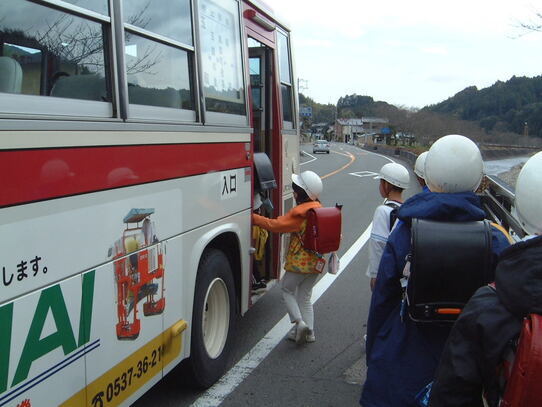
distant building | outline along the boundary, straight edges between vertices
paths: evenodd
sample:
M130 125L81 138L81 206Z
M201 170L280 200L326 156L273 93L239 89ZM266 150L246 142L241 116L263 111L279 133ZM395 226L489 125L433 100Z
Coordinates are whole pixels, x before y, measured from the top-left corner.
M313 138L317 139L322 138L324 137L324 133L326 128L329 124L327 122L323 122L321 123L316 123L311 126L311 133L313 134Z
M380 133L381 129L387 126L389 120L385 118L369 117L361 117L363 118L341 119L337 119L335 125L335 139L340 142L354 143L358 140L363 139L363 142L367 142L375 134Z

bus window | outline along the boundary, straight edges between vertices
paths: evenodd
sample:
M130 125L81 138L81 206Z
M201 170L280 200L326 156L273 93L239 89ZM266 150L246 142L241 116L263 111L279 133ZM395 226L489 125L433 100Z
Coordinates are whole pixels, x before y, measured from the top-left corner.
M278 31L277 32L279 68L279 73L281 84L281 88L282 104L284 128L293 128L292 101L292 90L291 75L289 55L289 51L288 38L282 32Z
M195 100L193 84L193 45L191 13L189 0L131 0L123 2L123 14L125 30L125 63L128 91L128 100L130 104L130 117L146 119L156 119L190 121L195 121ZM152 109L150 107L168 108L171 110L161 109Z
M84 1L76 0L62 0L66 2L79 7L85 8L98 13L105 15L109 15L108 5L109 1L107 0L88 0Z
M133 104L146 105L193 110L194 106L189 73L189 59L186 51L146 39L127 32L126 37L125 55L128 87L129 102Z
M282 99L283 117L283 121L286 123L290 123L293 121L292 116L291 86L286 85L281 83L281 95Z
M238 12L239 2L232 0L221 0L215 1L203 0L199 3L199 24L201 44L202 77L205 95L206 110L210 112L228 113L238 115L245 115L245 94L243 80L243 76L239 19Z
M127 23L150 32L158 34L187 45L193 45L192 34L192 25L189 0L123 0L123 15L125 23Z
M9 57L17 61L22 73L20 89L14 93L104 101L112 101L106 79L106 59L104 51L104 37L102 25L93 21L26 1L16 0L5 0L0 3L0 56Z

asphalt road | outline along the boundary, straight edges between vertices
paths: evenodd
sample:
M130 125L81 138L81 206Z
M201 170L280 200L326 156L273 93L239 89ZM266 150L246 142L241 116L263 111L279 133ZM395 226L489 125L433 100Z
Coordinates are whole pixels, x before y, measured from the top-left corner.
M278 286L274 288L251 308L246 315L239 319L237 341L231 364L233 370L207 392L196 391L184 384L182 367L175 369L133 405L138 407L187 406L296 406L357 406L365 371L364 335L370 298L369 282L365 274L368 258L366 244L357 252L357 248L364 239L359 239L370 225L375 208L382 202L378 189L378 180L373 179L380 168L391 159L344 144L332 144L330 154L312 155L312 145L303 145L302 149L311 154L301 157L301 170L311 170L323 177L324 188L321 199L325 206L343 203L343 239L339 254L347 265L338 277L325 274L319 284L321 293L314 306L316 342L299 346L283 338L285 309ZM405 198L421 191L411 171L411 187L405 191Z

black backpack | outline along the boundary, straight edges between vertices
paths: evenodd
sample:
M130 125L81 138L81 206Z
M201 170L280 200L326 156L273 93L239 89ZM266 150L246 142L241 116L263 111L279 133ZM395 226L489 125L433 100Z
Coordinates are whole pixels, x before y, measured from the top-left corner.
M443 222L417 219L413 219L411 229L410 273L406 290L409 317L416 322L426 322L453 323L475 291L493 280L492 255L492 235L490 221L454 222Z

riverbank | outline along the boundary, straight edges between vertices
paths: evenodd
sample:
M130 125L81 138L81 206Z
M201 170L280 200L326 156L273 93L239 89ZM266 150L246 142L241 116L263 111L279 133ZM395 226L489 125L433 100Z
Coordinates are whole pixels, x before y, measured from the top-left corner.
M524 161L518 164L511 164L511 168L507 169L503 171L499 171L499 165L495 168L491 168L488 174L495 175L514 188L520 171L528 157L534 153L532 149L525 149L499 148L491 147L489 148L481 147L482 158L486 161L490 162L495 161L505 161L517 157L521 157L517 160ZM417 158L417 154L401 147L395 147L386 145L374 144L359 145L359 147L374 152L389 156L395 156L405 161L413 167Z
M518 176L520 171L524 164L519 164L507 171L499 173L497 176L509 185L513 187L515 187L517 179Z

